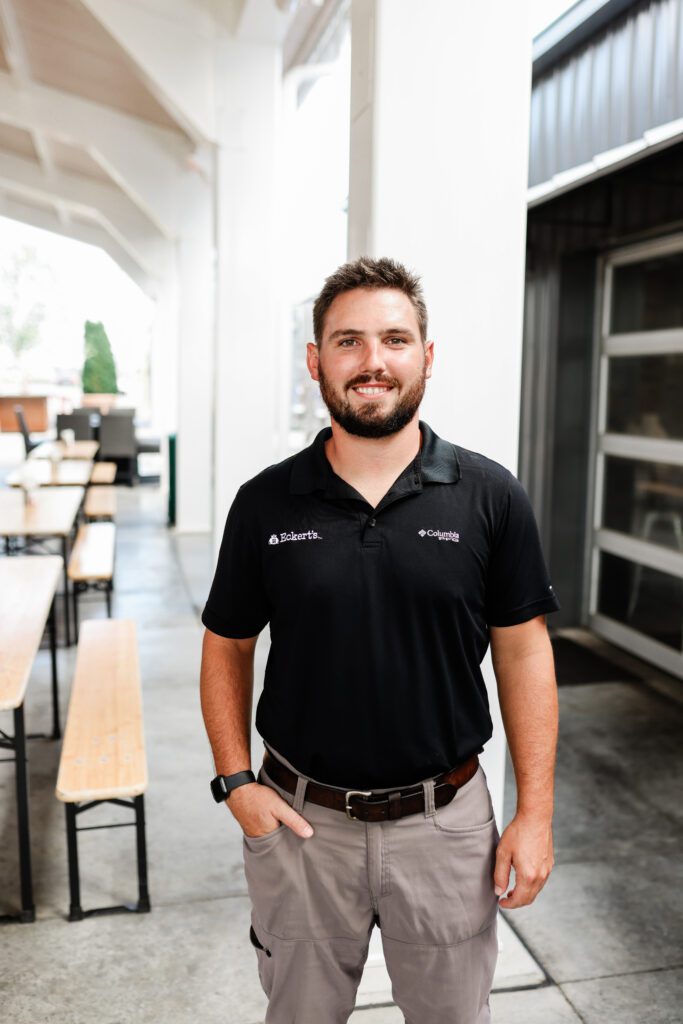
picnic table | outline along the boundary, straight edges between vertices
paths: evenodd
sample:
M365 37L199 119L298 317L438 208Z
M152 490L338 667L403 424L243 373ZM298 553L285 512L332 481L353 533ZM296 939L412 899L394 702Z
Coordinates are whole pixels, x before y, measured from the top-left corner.
M62 559L54 554L39 558L21 557L0 559L0 710L12 710L14 723L14 735L10 736L0 729L0 749L13 750L15 767L21 898L21 911L19 915L4 915L0 920L30 922L35 919L33 896L30 839L26 742L24 707L27 686L35 656L39 648L46 624L49 619L52 668L52 707L53 723L52 738L60 737L58 690L56 659L55 597L62 565Z
M5 537L5 549L7 554L14 554L18 550L16 542L23 538L25 542L24 551L28 550L32 553L51 554L40 550L40 542L53 538L61 541L61 557L64 575L64 606L66 645L71 644L69 584L67 573L69 553L69 541L85 492L84 487L65 487L41 488L34 493L32 505L26 505L22 491L18 489L0 489L0 537Z

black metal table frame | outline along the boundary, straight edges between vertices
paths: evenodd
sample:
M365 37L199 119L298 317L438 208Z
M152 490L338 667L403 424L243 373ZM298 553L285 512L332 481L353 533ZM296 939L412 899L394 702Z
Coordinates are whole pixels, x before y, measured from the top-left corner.
M74 518L74 523L67 534L47 534L38 536L29 534L5 536L5 555L14 556L19 554L29 556L39 556L46 553L52 554L55 552L36 551L44 542L56 540L61 541L61 555L63 563L63 591L60 595L63 599L64 607L65 647L70 647L72 643L71 618L71 599L68 574L68 564L71 545L75 538L81 515L83 502L81 502ZM21 547L17 543L21 538L25 542ZM73 642L77 641L75 636Z
M46 734L25 734L24 700L21 704L13 709L14 733L12 737L0 729L0 749L13 750L14 757L0 758L0 763L15 763L21 902L21 913L0 915L0 924L11 923L32 923L35 919L30 838L29 800L26 739L45 738ZM51 739L59 739L61 735L56 650L56 605L53 597L48 618L52 673L52 713L53 721Z

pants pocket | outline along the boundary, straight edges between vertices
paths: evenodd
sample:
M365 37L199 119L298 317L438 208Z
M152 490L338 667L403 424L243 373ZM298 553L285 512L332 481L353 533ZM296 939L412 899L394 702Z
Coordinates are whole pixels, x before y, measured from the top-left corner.
M480 767L471 780L458 790L451 801L437 808L432 818L433 825L438 831L456 834L465 834L493 828L495 823L493 806L485 775Z
M269 957L272 955L270 950L262 945L262 943L260 942L252 924L250 927L249 936L251 943L257 950L261 950Z

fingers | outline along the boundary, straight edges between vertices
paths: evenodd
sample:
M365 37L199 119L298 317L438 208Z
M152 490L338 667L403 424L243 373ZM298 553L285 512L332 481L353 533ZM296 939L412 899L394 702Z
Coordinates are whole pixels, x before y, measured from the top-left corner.
M499 844L496 854L496 864L494 872L494 876L495 892L497 896L501 896L509 884L512 859L510 854Z
M281 805L272 811L280 820L297 834L303 838L308 838L312 836L314 831L311 825L285 801L281 799Z
M516 871L515 878L515 885L505 897L499 900L498 905L504 909L514 909L531 904L545 884L549 874L542 871L529 873L525 876Z

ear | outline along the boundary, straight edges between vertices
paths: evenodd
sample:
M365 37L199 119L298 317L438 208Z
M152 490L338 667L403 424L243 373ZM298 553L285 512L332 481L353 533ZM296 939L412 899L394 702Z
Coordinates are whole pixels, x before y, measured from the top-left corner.
M319 364L319 350L316 344L310 342L307 343L306 362L311 378L315 381L319 381L319 374L318 370Z
M433 340L425 342L425 355L426 371L425 375L428 379L432 376L431 371L434 359L434 341Z

